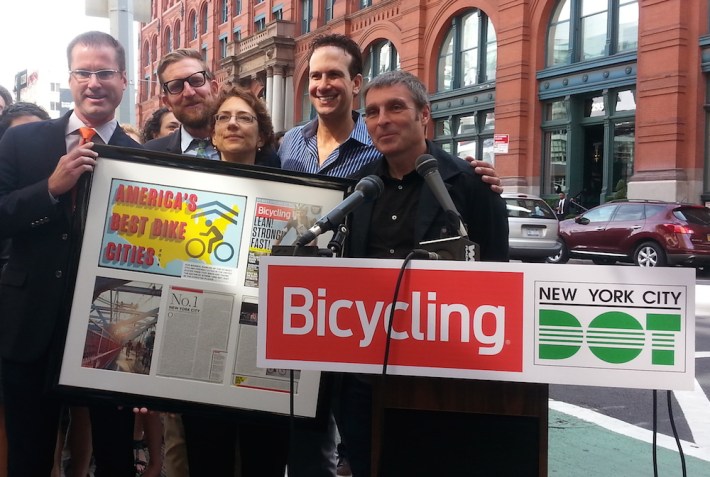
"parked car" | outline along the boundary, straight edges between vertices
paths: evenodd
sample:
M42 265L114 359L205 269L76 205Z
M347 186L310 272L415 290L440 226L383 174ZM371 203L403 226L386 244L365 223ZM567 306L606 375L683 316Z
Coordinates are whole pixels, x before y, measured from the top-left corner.
M554 212L546 202L541 198L533 195L505 193L502 196L506 202L509 227L509 258L526 262L544 262L547 257L557 253L561 249L558 240L558 231L559 223Z
M702 206L658 201L643 201L626 200L609 202L593 208L574 218L561 221L559 234L562 247L559 253L547 259L552 263L566 263L571 257L589 259L598 264L612 264L618 261L629 262L645 267L676 265L703 267L710 265L710 209Z

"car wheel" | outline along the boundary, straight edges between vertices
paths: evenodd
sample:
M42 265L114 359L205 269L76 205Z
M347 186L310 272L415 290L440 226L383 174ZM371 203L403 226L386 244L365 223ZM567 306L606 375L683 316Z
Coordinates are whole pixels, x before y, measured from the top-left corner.
M569 255L569 251L567 247L564 242L561 242L561 247L559 252L555 255L549 257L545 260L549 263L558 264L564 264L568 262L570 257Z
M611 258L595 258L591 260L593 261L592 262L597 265L614 265L616 262L616 260Z
M657 244L653 242L645 242L637 247L634 253L634 263L641 267L661 267L666 265L666 256L664 250Z

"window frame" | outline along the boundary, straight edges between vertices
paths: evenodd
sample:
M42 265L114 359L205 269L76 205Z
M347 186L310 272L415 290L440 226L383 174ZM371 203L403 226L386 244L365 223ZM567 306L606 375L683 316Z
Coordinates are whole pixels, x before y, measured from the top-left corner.
M492 152L492 147L495 129L495 110L489 106L475 110L441 116L433 118L434 136L433 141L439 145L453 156L464 157L460 153L460 142L475 142L475 151L471 154L468 150L465 155L473 155L476 159L486 160L494 164L494 156ZM464 118L474 118L474 129L462 133L458 132ZM449 134L437 135L438 125L440 121L449 121ZM489 118L493 119L492 127L487 127Z
M545 67L549 68L596 60L622 53L632 52L638 49L639 0L606 0L606 18L604 36L604 49L602 54L584 57L585 39L583 35L583 27L586 20L600 14L601 10L591 15L583 15L583 1L601 2L603 0L560 0L552 12L547 28L545 51ZM635 4L636 14L636 41L634 46L626 48L620 45L621 20L620 11ZM561 44L559 49L555 48L553 41L555 37L556 29L567 23L567 44ZM569 8L569 19L560 21L554 21L565 8ZM554 57L557 51L569 53L560 55L558 60ZM593 36L589 35L587 41Z

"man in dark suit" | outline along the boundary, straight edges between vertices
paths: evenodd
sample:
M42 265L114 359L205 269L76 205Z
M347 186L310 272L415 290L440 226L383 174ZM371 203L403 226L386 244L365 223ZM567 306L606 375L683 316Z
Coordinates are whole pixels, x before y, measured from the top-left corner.
M384 190L379 198L356 209L352 215L347 255L354 257L385 258L404 258L423 241L445 238L449 229L447 215L424 180L415 170L416 159L423 154L431 154L438 162L438 169L455 206L468 230L470 238L480 246L480 261L508 261L508 225L505 203L464 160L457 159L426 139L426 130L432 117L426 89L419 79L405 71L392 71L378 76L365 86L363 93L365 123L374 145L383 156L359 170L358 176L377 175L383 180ZM347 373L343 377L339 395L341 412L338 416L338 425L348 450L353 476L371 476L371 377ZM440 461L438 456L411 453L411 460L431 465L433 459ZM411 447L418 436L400 436L404 446ZM457 438L446 435L446 442L453 446ZM453 475L447 470L440 475Z
M3 361L2 385L5 397L9 446L9 477L49 475L52 467L61 400L46 389L48 373L57 350L51 343L64 333L59 326L69 286L67 279L72 243L72 225L76 203L74 189L81 175L93 169L98 154L91 149L94 143L139 147L118 125L114 115L127 84L124 49L112 36L99 32L86 32L73 39L67 49L70 74L69 83L76 108L62 118L19 126L8 131L0 142L0 238L12 238L12 252L0 279L0 351ZM97 477L133 475L132 436L132 413L118 411L115 406L90 404ZM95 137L83 145L78 131L86 127L94 129Z
M219 161L219 155L211 143L211 122L214 104L219 89L217 82L198 50L182 48L166 54L160 61L157 72L162 90L161 99L164 105L170 109L181 124L179 129L167 136L149 141L143 145L150 150L198 156Z
M570 200L566 196L565 192L559 191L559 198L558 203L556 209L556 214L559 220L563 220L570 212Z

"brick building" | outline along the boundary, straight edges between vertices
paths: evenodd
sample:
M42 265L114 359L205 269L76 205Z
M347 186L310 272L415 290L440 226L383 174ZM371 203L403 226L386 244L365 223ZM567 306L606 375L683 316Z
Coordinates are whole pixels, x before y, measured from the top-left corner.
M548 194L560 187L590 206L605 201L616 192L632 197L710 203L708 116L710 101L710 15L706 0L409 0L153 0L152 21L142 27L140 56L142 77L138 112L142 122L159 103L156 71L159 57L177 46L201 50L222 83L228 80L248 87L265 98L277 131L307 120L311 114L307 91L307 50L310 39L318 33L335 32L348 34L362 47L366 57L366 78L396 67L415 73L429 86L434 121L428 135L452 153L494 160L507 190ZM494 153L494 134L509 135L508 153Z

